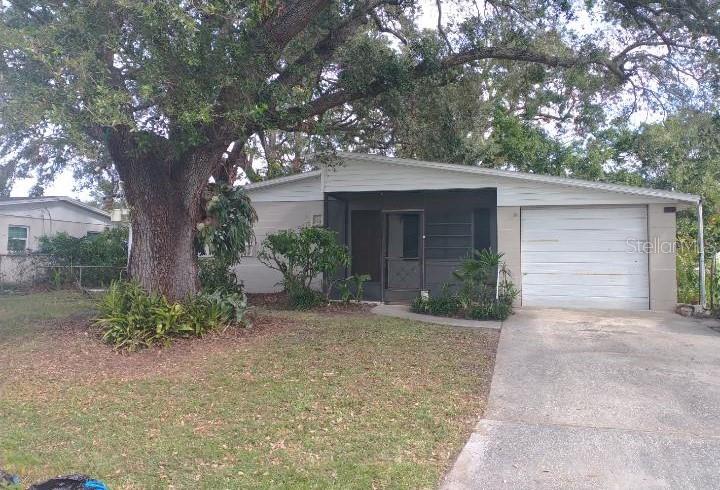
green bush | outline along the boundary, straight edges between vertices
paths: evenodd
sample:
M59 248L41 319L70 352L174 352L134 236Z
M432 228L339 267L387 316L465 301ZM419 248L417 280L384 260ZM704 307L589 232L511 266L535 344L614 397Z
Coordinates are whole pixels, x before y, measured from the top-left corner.
M282 285L288 296L290 306L299 309L307 309L318 305L326 299L312 288L313 281L322 274L329 278L341 267L347 267L350 263L350 255L346 247L338 243L335 232L324 228L312 227L305 227L298 230L284 230L270 235L263 241L258 256L259 261L270 268L279 271L282 275Z
M240 293L242 289L233 270L231 269L226 260L215 257L203 257L199 259L199 276L202 290L205 292L212 292L219 291L229 293Z
M367 274L360 274L358 275L352 275L338 282L337 285L339 296L341 301L348 303L353 300L360 303L363 299L364 283L370 280L371 276Z
M471 305L466 311L466 317L470 319L479 320L506 320L512 313L512 301L498 300L500 301L488 301Z
M100 314L95 323L102 329L102 339L117 349L132 350L157 344L167 344L175 337L200 336L223 325L242 322L246 306L244 294L222 295L218 293L201 295L182 303L170 303L161 295L148 293L136 283L117 281L112 283L100 303Z
M502 260L502 254L498 254L488 250L474 252L472 256L465 260L453 275L460 283L454 292L448 284L444 285L440 294L426 298L418 297L411 304L411 311L430 315L452 317L460 316L471 319L480 320L505 320L512 312L512 303L517 295L517 291L510 279L510 275Z
M296 285L290 284L286 287L286 291L288 299L288 304L291 308L299 310L308 310L319 306L327 302L327 298L321 293L311 288L305 287L301 285Z
M40 244L38 253L48 257L50 266L57 266L49 272L52 285L58 287L70 282L76 282L79 278L79 270L67 266L94 266L82 269L82 285L87 286L104 286L119 278L127 263L128 229L123 227L106 230L100 233L77 238L61 232L51 236L42 236L39 240Z
M441 293L437 296L432 296L427 298L417 297L411 304L411 310L417 313L430 314L429 315L451 317L456 316L462 311L462 305L458 295L452 292L447 284L442 287Z

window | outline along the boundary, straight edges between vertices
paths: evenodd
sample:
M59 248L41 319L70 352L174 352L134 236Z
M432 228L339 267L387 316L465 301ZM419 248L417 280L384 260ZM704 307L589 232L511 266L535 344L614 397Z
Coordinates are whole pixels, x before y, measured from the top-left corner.
M10 225L8 229L8 244L7 248L9 253L21 253L26 251L28 247L27 241L28 239L28 227L24 226L14 226Z
M323 225L323 220L322 215L317 214L312 216L312 226L318 227Z
M419 252L420 216L417 214L407 214L402 215L403 237L403 258L419 258Z

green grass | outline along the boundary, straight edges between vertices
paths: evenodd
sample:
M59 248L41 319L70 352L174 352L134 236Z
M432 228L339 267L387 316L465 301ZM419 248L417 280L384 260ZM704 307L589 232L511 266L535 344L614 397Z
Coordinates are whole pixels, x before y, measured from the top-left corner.
M472 428L484 405L497 337L496 333L432 326L363 314L336 314L264 312L257 321L256 333L185 341L165 349L120 356L80 330L39 330L32 322L54 316L62 317L89 308L86 301L62 293L22 298L28 314L19 304L0 303L0 333L23 331L34 333L0 341L0 468L20 473L25 484L59 474L82 472L103 479L112 488L434 488ZM35 307L43 299L42 313Z
M28 336L38 332L44 328L44 321L54 319L67 317L73 315L83 315L91 311L93 304L91 299L77 291L55 291L50 292L31 294L13 294L5 296L0 296L0 344L20 336Z

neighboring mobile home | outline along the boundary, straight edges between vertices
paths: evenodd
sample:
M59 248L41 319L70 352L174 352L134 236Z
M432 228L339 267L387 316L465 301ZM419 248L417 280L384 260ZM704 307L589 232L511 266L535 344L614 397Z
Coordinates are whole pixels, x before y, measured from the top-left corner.
M269 233L309 225L324 225L336 231L341 242L351 248L352 266L345 274L368 274L372 278L365 288L366 299L406 303L425 289L435 294L472 249L490 248L502 252L519 292L518 305L601 308L671 310L676 306L675 242L676 210L699 205L699 196L667 191L484 168L343 152L341 165L245 186L259 217L255 230L258 246ZM256 260L257 245L236 269L248 292L269 292L278 289L279 276Z

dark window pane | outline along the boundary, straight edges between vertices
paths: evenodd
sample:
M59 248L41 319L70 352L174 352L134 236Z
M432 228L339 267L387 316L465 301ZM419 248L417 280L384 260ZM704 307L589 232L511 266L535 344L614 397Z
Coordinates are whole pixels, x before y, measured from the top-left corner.
M420 228L419 215L415 214L407 214L402 217L403 227L403 258L415 258L419 257L419 236Z
M473 245L476 250L488 249L491 248L490 227L490 209L476 209L474 213L474 241Z

